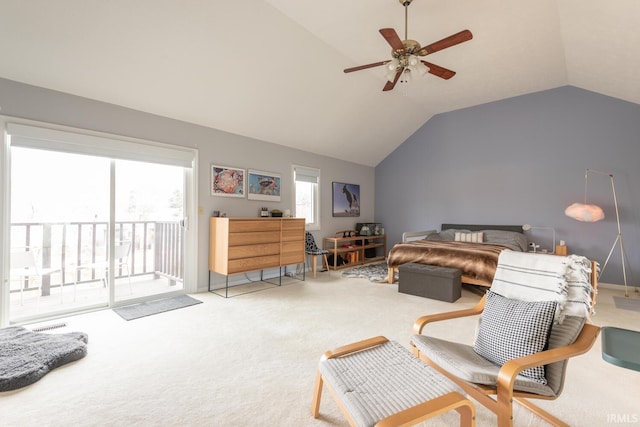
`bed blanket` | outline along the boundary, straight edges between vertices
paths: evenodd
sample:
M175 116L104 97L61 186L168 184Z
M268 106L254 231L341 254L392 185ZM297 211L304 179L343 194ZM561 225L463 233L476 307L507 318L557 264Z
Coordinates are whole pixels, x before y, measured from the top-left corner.
M501 252L510 249L504 246L485 243L475 243L448 241L439 241L418 240L414 241L396 244L389 253L387 261L390 268L396 268L400 265L411 262L460 269L463 275L486 283L490 285L494 277L498 261L498 257Z

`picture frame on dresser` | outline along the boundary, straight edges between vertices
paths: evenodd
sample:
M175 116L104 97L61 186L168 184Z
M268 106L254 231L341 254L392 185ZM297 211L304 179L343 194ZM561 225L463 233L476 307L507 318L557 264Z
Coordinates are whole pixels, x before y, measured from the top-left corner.
M333 182L332 191L332 209L333 217L360 217L360 185L338 182Z
M281 175L274 173L250 169L248 171L248 200L255 200L270 201L279 202L281 199Z
M210 188L212 196L236 197L245 198L245 169L211 164L210 169L211 177Z

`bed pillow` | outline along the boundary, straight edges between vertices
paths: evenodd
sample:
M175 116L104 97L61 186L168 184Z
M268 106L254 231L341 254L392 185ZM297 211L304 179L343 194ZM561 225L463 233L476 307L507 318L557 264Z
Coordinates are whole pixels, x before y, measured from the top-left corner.
M547 348L548 340L556 309L556 301L529 302L509 299L489 290L488 289L485 307L482 313L474 348L475 352L496 365L501 366L510 360L542 351ZM544 365L523 370L520 374L543 385L547 384Z
M454 241L460 242L483 243L483 238L484 232L455 232Z
M471 230L463 229L445 229L441 231L440 231L439 235L443 241L454 241L456 231L457 232L471 232Z
M526 236L522 233L512 231L500 230L482 230L484 234L485 242L488 243L506 246L515 251L526 252L528 251L528 242Z

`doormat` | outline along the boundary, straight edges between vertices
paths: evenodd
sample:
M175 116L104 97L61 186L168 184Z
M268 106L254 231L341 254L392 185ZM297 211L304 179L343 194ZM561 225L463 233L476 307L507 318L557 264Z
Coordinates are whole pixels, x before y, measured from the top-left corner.
M124 319L128 321L152 315L202 303L203 302L187 295L181 295L175 297L151 301L115 308L112 310Z
M640 299L628 297L613 296L616 308L628 310L633 311L640 311Z
M388 266L386 262L381 262L383 263L367 264L347 270L343 271L341 275L344 277L353 278L366 278L372 282L381 283L387 283L388 275ZM398 278L397 270L394 275L394 282L397 282Z
M57 334L37 333L18 326L0 329L0 392L18 389L36 382L53 369L68 363L81 359L86 355L88 338L87 334L79 332Z

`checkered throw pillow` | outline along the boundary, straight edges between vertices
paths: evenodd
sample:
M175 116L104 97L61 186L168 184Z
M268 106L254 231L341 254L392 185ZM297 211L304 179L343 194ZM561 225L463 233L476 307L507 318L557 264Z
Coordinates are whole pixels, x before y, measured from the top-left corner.
M488 289L487 297L474 347L475 352L491 362L501 366L509 360L539 352L547 348L548 339L556 308L556 301L530 302L508 299ZM520 374L542 384L547 384L544 365L523 370Z

